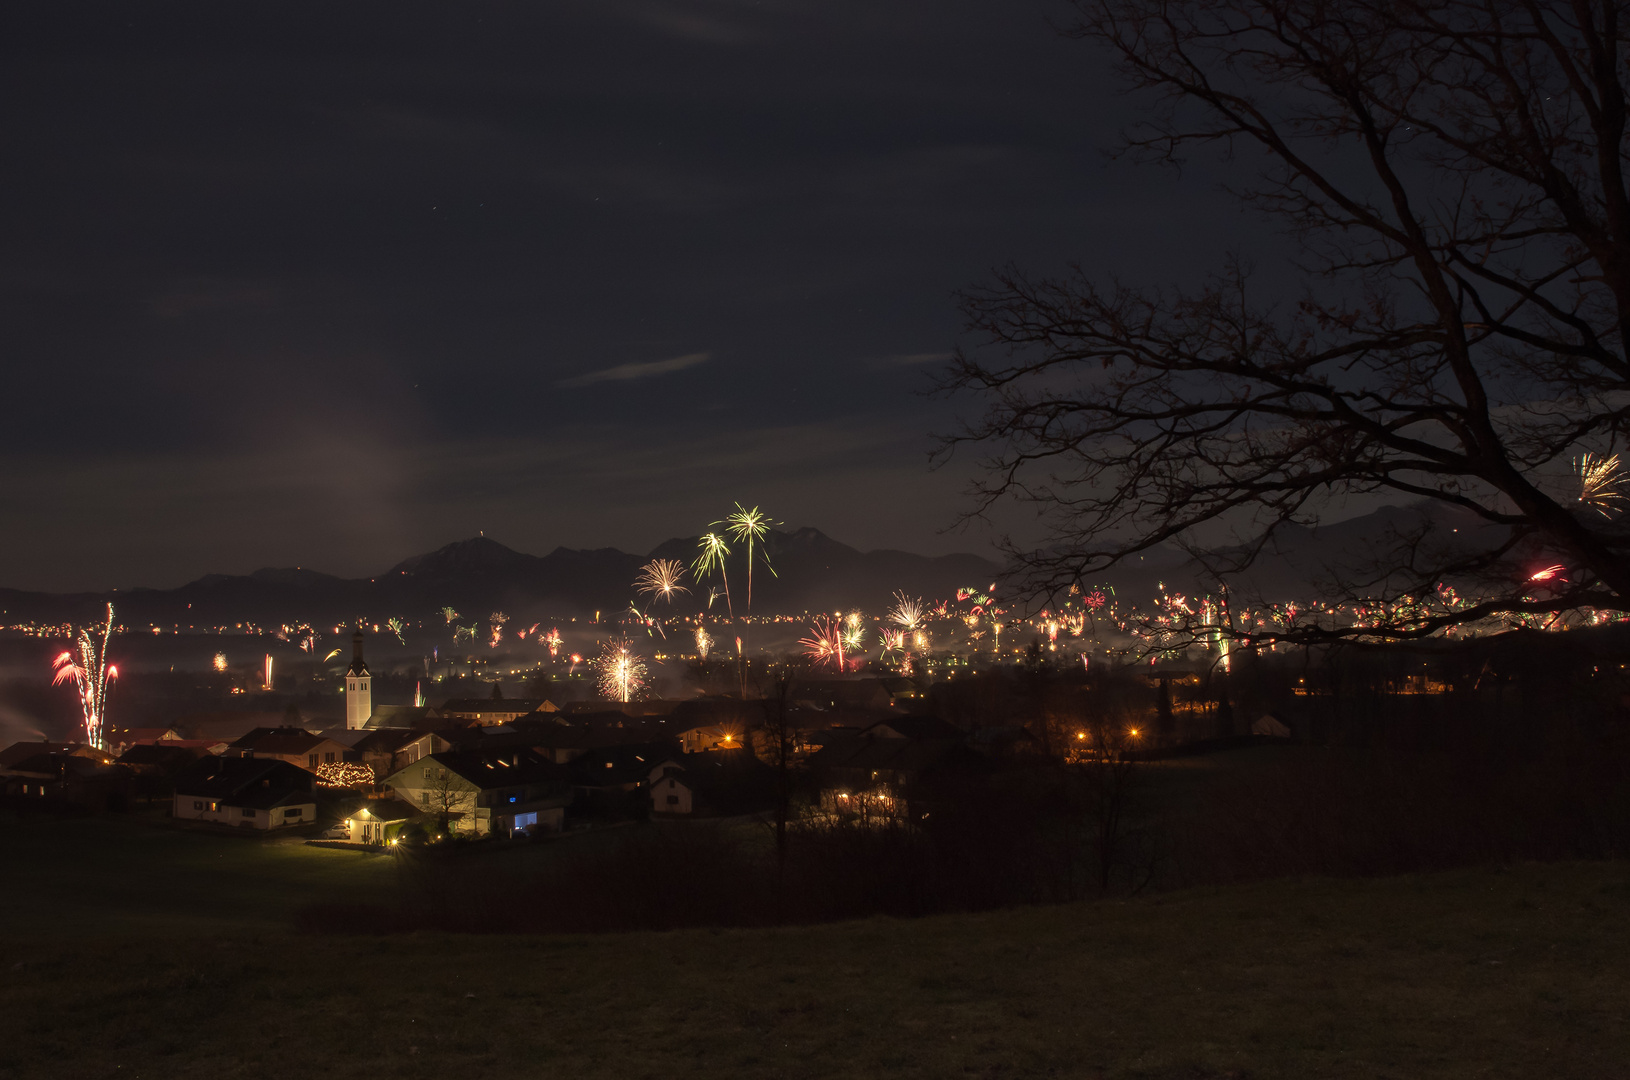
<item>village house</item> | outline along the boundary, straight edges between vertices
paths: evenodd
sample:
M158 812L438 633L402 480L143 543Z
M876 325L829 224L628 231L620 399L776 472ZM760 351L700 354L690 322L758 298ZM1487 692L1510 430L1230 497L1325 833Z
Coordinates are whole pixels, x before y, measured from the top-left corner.
M374 846L384 846L395 841L404 827L425 817L425 812L398 797L369 800L345 819L349 842Z
M178 741L183 739L183 735L175 726L113 729L107 731L105 741L115 755L121 755L132 746L141 745L148 745L164 741Z
M991 767L989 758L968 746L964 732L952 725L933 717L898 717L877 723L859 732L835 734L808 762L819 793L820 808L834 814L891 817L915 821L929 811L936 798L958 783L988 774Z
M437 731L409 730L383 728L369 731L350 745L355 759L370 766L377 777L387 777L400 769L434 753L451 749L453 745L445 734Z
M571 776L564 768L528 748L500 750L452 750L435 753L399 770L385 779L398 796L451 830L472 835L509 834L519 831L559 831L564 825L565 809L571 797Z
M441 718L482 726L504 724L535 712L550 713L557 711L557 705L545 699L516 699L492 698L488 699L452 699L443 704L437 711Z
M297 727L257 727L229 744L223 756L234 756L281 760L314 773L322 765L356 760L349 747L333 738Z
M659 816L729 816L763 811L775 806L777 777L774 769L759 760L747 749L722 749L672 756L657 765L649 772L652 813Z
M223 757L212 756L201 759L177 776L172 812L176 819L205 821L230 826L269 830L312 823L317 815L312 773L279 758Z
M574 758L568 767L572 777L574 796L572 807L574 815L614 819L642 817L651 809L647 791L653 767L660 762L672 760L681 754L676 741L665 739L660 741L605 746L585 751Z
M82 743L68 742L55 742L42 740L15 743L0 752L0 772L10 769L13 765L40 754L66 754L95 760L104 763L112 763L114 755Z
M749 744L750 732L764 721L763 705L729 698L709 697L683 702L668 715L668 726L679 740L685 753L697 753L714 749L736 749Z
M40 753L8 762L0 772L0 789L11 803L56 810L119 810L126 804L132 788L132 775L129 769L110 763L99 751L83 756L71 747Z

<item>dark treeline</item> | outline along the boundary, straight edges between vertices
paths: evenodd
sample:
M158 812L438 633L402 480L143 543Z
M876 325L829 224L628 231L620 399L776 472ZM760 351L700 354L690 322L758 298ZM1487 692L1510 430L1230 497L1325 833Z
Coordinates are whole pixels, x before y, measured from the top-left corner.
M970 746L993 746L981 768L919 778L907 792L910 815L840 816L820 813L815 777L797 773L791 825L779 850L768 825L745 821L647 823L557 842L541 860L508 860L475 844L403 856L408 904L391 925L467 930L595 931L819 921L877 914L911 916L1284 876L1389 874L1502 861L1621 857L1630 853L1630 660L1622 632L1518 634L1468 642L1234 656L1230 671L1204 666L1054 667L1034 651L1028 663L937 683L921 707L969 733ZM342 929L359 921L340 908L304 914L310 929ZM1250 733L1268 717L1289 737Z

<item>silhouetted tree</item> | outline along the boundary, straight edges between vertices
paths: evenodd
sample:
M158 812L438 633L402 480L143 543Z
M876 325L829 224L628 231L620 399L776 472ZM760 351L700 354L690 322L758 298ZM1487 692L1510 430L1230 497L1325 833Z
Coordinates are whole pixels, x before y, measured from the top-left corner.
M1458 535L1430 523L1399 530L1384 550L1342 566L1336 596L1429 599L1444 580L1479 582L1479 602L1379 609L1367 628L1309 614L1254 633L1256 641L1415 637L1479 618L1630 605L1630 531L1621 512L1630 494L1611 459L1630 424L1630 368L1622 329L1630 308L1630 194L1625 175L1627 34L1616 2L1523 0L1075 0L1080 17L1067 33L1105 48L1154 109L1122 148L1142 160L1178 165L1187 153L1213 148L1256 176L1232 189L1245 204L1282 224L1300 243L1301 296L1263 297L1241 265L1228 265L1199 288L1140 290L1078 268L1069 277L1037 278L1009 268L963 298L973 344L955 357L943 386L987 399L983 417L945 439L941 451L976 445L990 454L971 515L1010 499L1041 504L1052 531L1037 547L1009 545L1034 593L1054 593L1157 545L1191 540L1200 525L1235 529L1239 546L1206 557L1220 578L1249 567L1283 524L1315 519L1321 507L1349 496L1398 495L1460 512ZM1532 581L1539 560L1560 562L1566 570Z

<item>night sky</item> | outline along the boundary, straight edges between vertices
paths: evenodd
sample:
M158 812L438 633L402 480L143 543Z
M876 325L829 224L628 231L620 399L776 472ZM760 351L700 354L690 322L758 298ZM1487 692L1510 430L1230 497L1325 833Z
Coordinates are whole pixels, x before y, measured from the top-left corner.
M950 532L966 470L928 470L929 438L969 407L925 398L930 373L960 339L954 293L1006 261L1044 272L1078 259L1090 272L1158 283L1217 260L1253 231L1206 179L1105 159L1138 103L1119 94L1105 55L1054 33L1069 8L1036 0L599 0L517 3L12 3L0 15L0 67L6 114L0 230L0 308L9 407L0 428L0 585L52 589L178 584L203 573L292 564L357 576L478 531L525 551L612 545L637 552L718 518L738 499L856 546L989 552L990 531Z

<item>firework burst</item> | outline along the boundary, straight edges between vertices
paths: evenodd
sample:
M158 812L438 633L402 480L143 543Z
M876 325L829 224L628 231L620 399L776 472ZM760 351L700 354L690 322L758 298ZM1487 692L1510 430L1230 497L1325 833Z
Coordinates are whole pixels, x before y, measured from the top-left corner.
M1630 500L1625 489L1625 479L1618 454L1605 457L1585 453L1576 464L1580 485L1578 502L1592 507L1605 514L1624 507Z
M599 674L598 685L601 695L608 699L627 702L645 686L646 668L642 660L632 649L630 642L626 639L618 639L606 643L594 665Z
M106 665L107 646L110 639L114 616L113 606L109 602L103 627L82 630L78 633L75 650L65 651L55 658L53 686L74 680L80 697L87 743L97 749L105 749L104 730L107 685L118 677L117 667Z
M551 628L547 635L543 639L547 645L552 659L557 657L559 649L563 641L562 637L558 628Z
M401 644L405 645L405 639L404 635L405 625L404 621L398 617L392 617L387 622L387 628L397 639Z
M842 621L823 615L815 618L810 628L809 635L798 642L816 662L829 661L839 672L845 669L845 658L846 632Z
M730 552L724 538L715 533L709 532L699 540L700 554L692 565L692 571L698 582L705 575L715 568L719 571L725 587L724 592L731 618L733 619L733 605L730 598L726 565L726 559Z
M651 595L654 600L659 598L671 602L674 593L689 593L688 589L680 584L685 574L685 568L679 560L659 559L646 564L633 584L641 595Z
M922 623L924 616L924 608L921 600L907 597L901 590L894 594L897 603L888 612L888 619L906 631L915 631Z
M756 506L750 510L743 508L738 501L736 505L737 512L714 524L723 524L738 542L746 541L747 547L747 614L751 615L753 573L755 542L763 542L771 527L782 523L773 521ZM775 572L770 563L767 551L759 550L767 569L775 576Z
M695 644L698 656L702 660L706 660L710 649L714 643L714 639L708 633L704 627L698 625L695 630Z

